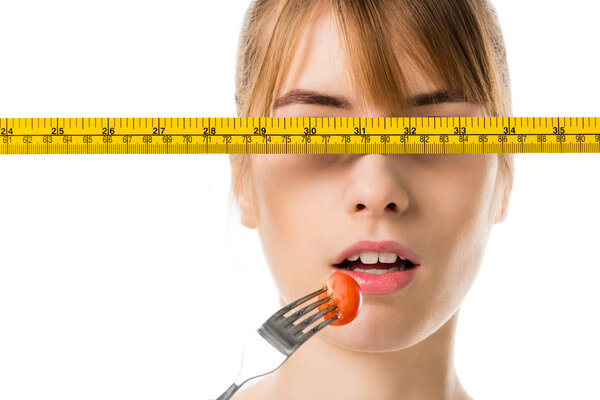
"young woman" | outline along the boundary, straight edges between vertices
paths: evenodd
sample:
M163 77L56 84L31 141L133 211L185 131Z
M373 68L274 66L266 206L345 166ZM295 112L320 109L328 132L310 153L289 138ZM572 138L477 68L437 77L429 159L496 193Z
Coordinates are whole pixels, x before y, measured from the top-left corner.
M359 258L364 277L358 280L364 293L362 311L352 323L339 327L329 326L307 342L276 371L234 395L235 399L378 399L469 399L453 367L453 343L459 308L479 269L491 228L506 218L512 183L512 155L499 154L451 155L299 155L230 155L233 189L244 226L257 229L283 306L323 285L342 258ZM501 32L493 8L486 0L259 0L252 3L246 15L239 48L236 96L239 117L387 117L510 116L510 87ZM383 263L402 255L415 263L398 285L377 285L367 267L375 260Z

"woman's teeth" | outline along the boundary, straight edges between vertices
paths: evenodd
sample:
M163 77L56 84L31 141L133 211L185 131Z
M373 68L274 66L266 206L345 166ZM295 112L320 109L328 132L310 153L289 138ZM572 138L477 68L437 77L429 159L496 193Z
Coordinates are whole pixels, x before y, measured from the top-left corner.
M350 270L378 275L398 271L402 271L413 267L415 265L394 253L384 252L362 252L349 257L340 264L336 265L337 267L350 269Z
M363 253L356 254L352 256L347 258L348 261L355 261L360 259L363 264L374 264L378 262L385 263L395 263L398 257L403 260L403 258L398 256L394 253L384 252L379 253L377 252L361 252Z

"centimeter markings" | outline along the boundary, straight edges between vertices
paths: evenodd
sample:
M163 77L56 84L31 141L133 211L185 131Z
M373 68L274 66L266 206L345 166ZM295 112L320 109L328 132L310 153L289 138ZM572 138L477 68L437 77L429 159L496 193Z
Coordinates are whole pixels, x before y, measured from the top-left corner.
M600 153L600 117L382 117L378 118L360 117L338 118L328 117L282 118L243 118L0 118L0 154L96 154L215 153L342 154L347 153L420 154L482 153Z

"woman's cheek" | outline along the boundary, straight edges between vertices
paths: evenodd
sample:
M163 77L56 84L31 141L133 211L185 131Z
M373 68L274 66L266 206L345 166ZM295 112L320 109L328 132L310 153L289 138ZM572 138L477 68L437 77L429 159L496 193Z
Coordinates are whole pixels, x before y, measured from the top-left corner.
M444 304L448 307L447 312L454 312L472 285L480 267L489 234L490 226L487 222L485 210L485 204L490 200L486 190L480 190L486 183L481 181L471 186L465 182L452 188L448 187L444 203L440 204L439 213L437 217L437 228L430 231L435 235L435 256L433 276L433 292L437 298L436 304Z
M315 285L315 276L324 265L318 257L319 252L314 251L314 245L319 243L322 225L328 222L323 216L323 211L319 204L319 200L323 201L323 193L318 190L309 182L296 176L295 179L264 181L258 197L261 202L260 210L262 221L258 229L267 261L282 295L289 300L300 296L313 289Z

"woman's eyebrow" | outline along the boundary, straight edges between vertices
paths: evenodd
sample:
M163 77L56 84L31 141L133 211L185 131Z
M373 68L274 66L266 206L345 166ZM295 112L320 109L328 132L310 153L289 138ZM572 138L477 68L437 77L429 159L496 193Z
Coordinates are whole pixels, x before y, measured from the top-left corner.
M310 90L300 89L295 89L290 91L275 101L274 108L281 107L290 104L311 104L344 109L352 109L352 105L348 99L342 96L329 95Z
M290 104L310 104L342 109L352 109L352 104L346 97L334 95L330 95L311 90L301 89L295 89L290 91L276 100L274 105L274 109ZM414 107L451 102L465 102L465 96L458 94L453 95L443 89L438 91L414 96L408 99L409 107Z

